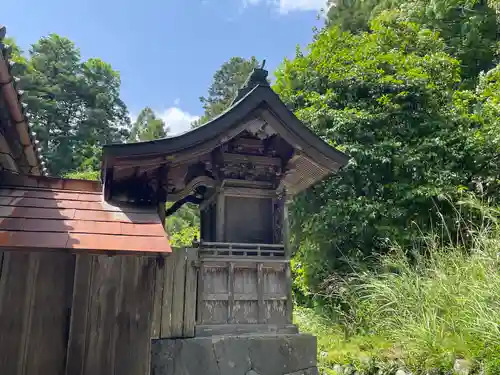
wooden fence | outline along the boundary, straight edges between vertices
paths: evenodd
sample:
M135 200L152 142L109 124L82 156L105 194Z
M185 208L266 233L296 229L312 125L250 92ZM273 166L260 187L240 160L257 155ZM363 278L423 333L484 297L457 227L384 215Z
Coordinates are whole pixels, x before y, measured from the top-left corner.
M64 374L64 369L72 293L74 262L74 256L67 254L46 253L0 252L0 374L13 375Z
M237 256L242 249L231 249L231 254L213 248L206 252L201 249L178 249L166 258L156 259L151 257L90 255L90 254L0 252L0 374L17 375L106 375L114 373L124 375L149 375L151 338L175 338L264 331L294 331L291 321L290 272L289 263L276 248L258 249L262 256Z
M196 298L197 282L195 263L198 255L197 249L175 249L171 255L165 259L165 263L157 271L155 281L153 318L152 323L151 335L152 339L167 338L194 337L195 331Z
M45 253L12 251L0 253L0 375L106 375L110 374L133 375L145 375L150 373L150 338L154 280L156 265L155 258L130 256L78 255L56 252Z
M68 345L66 375L128 374L132 375L149 374L150 366L150 335L153 300L153 291L156 263L155 258L134 256L117 256L77 255L72 305L73 314L71 318Z

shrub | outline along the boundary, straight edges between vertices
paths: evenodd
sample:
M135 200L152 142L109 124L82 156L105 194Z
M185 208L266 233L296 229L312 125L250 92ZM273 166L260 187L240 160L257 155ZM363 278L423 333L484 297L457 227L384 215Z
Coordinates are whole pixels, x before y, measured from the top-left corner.
M402 363L416 373L432 370L450 371L456 358L464 358L471 361L486 374L500 374L500 234L496 219L499 210L483 207L483 225L479 227L467 227L471 240L466 242L458 240L454 246L447 246L429 239L424 254L415 251L410 258L406 249L394 248L392 252L382 257L380 268L376 271L357 271L347 277L330 279L327 288L331 294L327 321L319 319L303 319L304 311L299 309L299 323L308 323L302 326L319 334L320 351L328 352L323 357L323 365L349 362L362 366L368 356L373 363Z

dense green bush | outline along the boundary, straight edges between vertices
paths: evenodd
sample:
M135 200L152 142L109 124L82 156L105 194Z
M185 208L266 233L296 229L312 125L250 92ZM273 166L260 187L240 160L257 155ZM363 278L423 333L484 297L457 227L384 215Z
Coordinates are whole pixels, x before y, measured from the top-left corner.
M326 368L332 368L335 363L350 363L362 368L371 368L393 364L410 369L415 374L424 374L433 369L445 374L451 369L456 358L464 358L471 361L478 374L481 369L485 375L500 374L500 234L498 224L499 210L480 206L483 222L482 226L476 226L459 216L457 222L472 238L465 247L461 238L452 247L433 240L439 237L428 238L427 244L429 256L417 256L409 261L406 249L395 247L389 254L382 256L380 268L375 271L353 272L347 277L330 279L328 290L331 294L331 309L326 319L321 319L309 310L297 309L297 319L303 329L313 332L319 336L319 357Z
M91 180L96 181L100 180L101 171L88 170L86 171L77 171L69 172L64 175L64 178L74 179L87 180Z
M431 230L440 234L445 226L453 228L453 204L463 191L483 189L484 194L496 195L498 166L493 163L499 150L489 135L499 129L492 116L483 116L490 100L468 91L456 91L461 81L459 61L447 54L445 45L437 34L414 23L400 21L396 12L386 12L371 22L371 31L357 34L343 32L335 27L321 31L310 46L307 54L298 53L294 60L286 60L276 74L275 89L300 118L327 141L351 156L351 161L341 172L299 196L292 206L292 234L297 250L294 269L303 282L300 289L315 293L322 292L321 283L332 274L349 271L354 267L374 267L378 262L378 257L397 243L406 248L419 245L423 236ZM493 87L486 74L483 81L485 85ZM485 96L489 89L482 89Z

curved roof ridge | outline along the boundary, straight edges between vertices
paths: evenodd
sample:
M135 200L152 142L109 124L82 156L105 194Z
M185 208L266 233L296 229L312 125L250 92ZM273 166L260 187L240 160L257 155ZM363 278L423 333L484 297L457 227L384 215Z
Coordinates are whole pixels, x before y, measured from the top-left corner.
M150 155L169 154L192 148L214 139L237 126L253 112L264 104L266 109L278 120L268 126L279 128L274 130L279 133L285 133L292 137L295 144L300 145L300 149L307 153L309 148L314 149L333 162L344 166L348 160L348 156L327 143L297 118L287 107L270 87L258 84L254 87L240 99L218 116L201 126L181 134L152 141L134 143L105 145L103 151L103 157L133 157Z

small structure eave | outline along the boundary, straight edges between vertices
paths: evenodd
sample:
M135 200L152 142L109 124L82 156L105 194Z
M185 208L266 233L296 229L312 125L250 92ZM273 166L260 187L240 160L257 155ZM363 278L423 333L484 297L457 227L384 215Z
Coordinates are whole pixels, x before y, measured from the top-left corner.
M168 163L169 157L177 153L185 153L201 147L205 144L210 143L210 147L216 147L228 140L232 130L237 130L238 125L259 111L272 128L300 151L307 154L326 168L335 171L347 163L349 157L326 143L299 120L286 106L269 86L257 85L243 97L219 116L199 127L179 135L153 141L125 144L113 144L104 146L103 153L103 161L107 166L114 165L118 160L151 158L161 156L165 157L164 161Z

